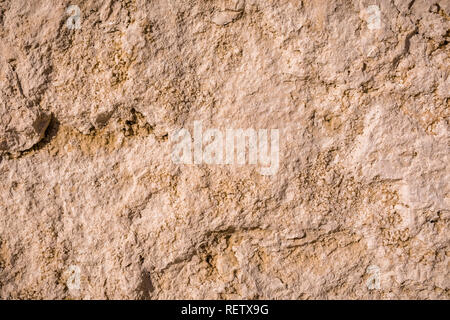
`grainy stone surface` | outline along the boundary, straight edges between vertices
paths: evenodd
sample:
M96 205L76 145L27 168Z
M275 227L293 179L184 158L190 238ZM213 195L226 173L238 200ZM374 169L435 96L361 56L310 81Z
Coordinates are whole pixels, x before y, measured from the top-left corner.
M74 1L0 0L0 298L88 299L93 298L159 299L174 298L274 299L365 298L449 299L450 142L449 137L449 53L450 1L410 0L233 1L143 0ZM261 176L256 165L178 165L171 160L172 145L168 136L179 127L192 131L194 121L201 121L205 128L279 128L279 170L272 176ZM67 28L71 13L65 11L71 4L80 7L80 28Z

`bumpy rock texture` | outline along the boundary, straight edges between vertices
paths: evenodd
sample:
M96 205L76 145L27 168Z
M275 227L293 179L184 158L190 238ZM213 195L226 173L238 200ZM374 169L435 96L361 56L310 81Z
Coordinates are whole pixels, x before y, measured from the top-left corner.
M77 1L0 0L0 298L65 299L114 298L141 299L185 298L261 299L376 298L449 299L450 142L449 137L449 0L320 0L245 1L139 0ZM256 165L186 165L172 163L170 134L179 127L192 131L193 121L202 121L204 128L278 128L280 132L280 168L274 176L261 176ZM80 7L80 29L67 27L75 11L65 12L71 4Z

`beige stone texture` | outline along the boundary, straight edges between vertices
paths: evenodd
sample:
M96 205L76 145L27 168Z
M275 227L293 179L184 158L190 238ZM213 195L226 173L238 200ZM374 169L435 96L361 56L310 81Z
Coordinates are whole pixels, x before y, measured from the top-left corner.
M216 0L109 0L105 1L57 0L0 0L0 299L450 299L449 221L450 217L449 54L450 0ZM234 128L279 129L279 170L273 175L260 175L257 165L174 164L170 136L177 128L192 130L194 121L202 121L203 128ZM72 4L80 7L79 17L66 9ZM68 20L78 18L80 28L70 28Z

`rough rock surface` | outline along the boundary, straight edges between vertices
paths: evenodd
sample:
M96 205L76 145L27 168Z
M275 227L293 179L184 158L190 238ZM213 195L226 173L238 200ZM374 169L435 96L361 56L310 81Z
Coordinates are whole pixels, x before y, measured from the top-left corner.
M449 299L450 142L449 137L449 58L450 0L324 0L238 1L142 0L74 1L0 0L0 298L65 299L114 298L141 299L185 298L264 299L372 298ZM204 128L276 128L280 130L280 167L274 176L261 176L256 165L185 165L172 162L170 134L179 127L192 131L193 121L202 121ZM65 11L71 4L80 7L79 28L68 28L75 11Z

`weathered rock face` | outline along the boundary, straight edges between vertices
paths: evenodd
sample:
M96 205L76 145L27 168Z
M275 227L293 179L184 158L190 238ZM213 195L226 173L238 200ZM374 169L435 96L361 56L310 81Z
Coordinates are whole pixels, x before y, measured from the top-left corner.
M450 298L449 255L450 174L449 159L449 54L450 0L261 1L257 0L190 1L182 0L72 1L0 0L0 298L88 299L93 298L198 298L291 299L344 298ZM214 127L224 135L230 129L279 130L279 164L273 174L261 175L259 163L251 163L250 144L246 163L217 164L206 161L174 162L172 134L183 127L195 140L194 123L202 122L203 132Z

